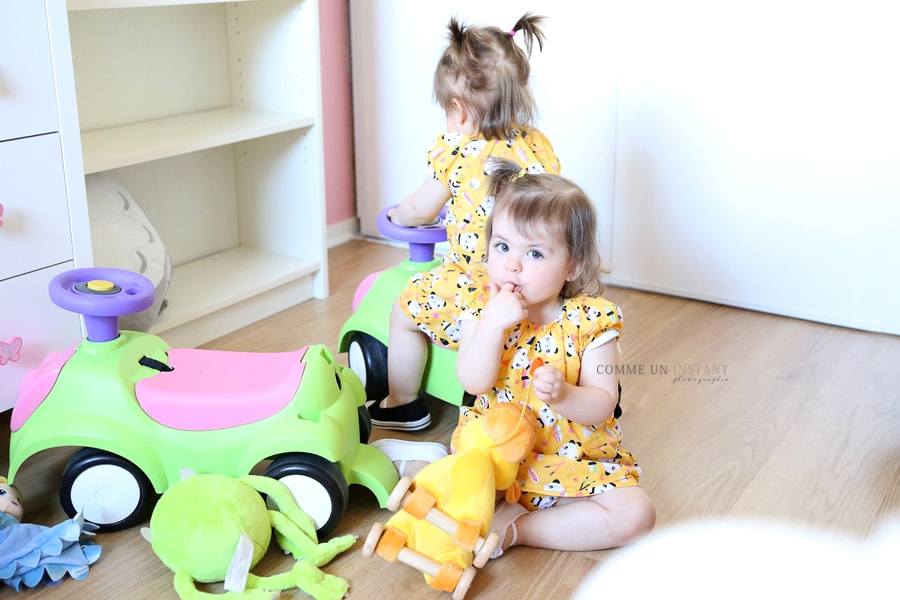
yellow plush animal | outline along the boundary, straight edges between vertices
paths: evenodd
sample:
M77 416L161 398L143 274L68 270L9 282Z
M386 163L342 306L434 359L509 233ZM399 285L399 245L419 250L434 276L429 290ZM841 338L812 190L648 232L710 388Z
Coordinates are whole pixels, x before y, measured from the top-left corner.
M376 554L390 561L401 561L424 572L426 581L434 589L452 592L454 600L462 600L478 568L484 566L493 550L499 543L498 535L489 533L497 495L495 490L505 492L507 502L516 502L520 494L516 480L519 463L533 447L538 425L531 411L521 404L499 403L484 412L481 418L470 421L454 433L453 445L457 452L425 466L412 480L403 477L386 504L391 511L403 507L383 525L375 523L362 551L367 557Z

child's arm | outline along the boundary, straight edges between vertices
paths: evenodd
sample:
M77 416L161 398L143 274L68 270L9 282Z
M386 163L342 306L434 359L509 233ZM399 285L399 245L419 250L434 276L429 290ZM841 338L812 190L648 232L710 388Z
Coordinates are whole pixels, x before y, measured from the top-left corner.
M582 356L581 374L577 385L566 383L562 372L554 366L546 365L535 370L532 390L536 397L570 420L587 424L600 424L609 419L612 415L618 399L618 381L616 370L618 351L617 344L612 340L596 348L591 349Z
M441 183L432 177L427 177L416 191L405 199L401 204L389 211L389 217L394 224L405 227L415 227L432 221L439 213L450 197L450 191Z
M497 381L504 342L506 338L506 330L528 316L520 293L513 291L513 284L507 284L500 288L491 283L491 296L483 310L480 320L460 320L460 342L456 366L458 379L468 393L475 395L488 392Z

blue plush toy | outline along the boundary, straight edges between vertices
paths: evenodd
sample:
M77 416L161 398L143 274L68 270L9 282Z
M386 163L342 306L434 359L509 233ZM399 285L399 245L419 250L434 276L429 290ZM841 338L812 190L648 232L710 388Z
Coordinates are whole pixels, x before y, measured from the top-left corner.
M42 584L55 585L67 574L78 581L88 576L89 568L100 556L101 548L89 541L82 540L82 536L91 535L96 526L82 521L80 515L51 527L21 522L24 512L19 493L15 487L8 484L5 477L0 477L0 580L19 591L24 587L32 588Z

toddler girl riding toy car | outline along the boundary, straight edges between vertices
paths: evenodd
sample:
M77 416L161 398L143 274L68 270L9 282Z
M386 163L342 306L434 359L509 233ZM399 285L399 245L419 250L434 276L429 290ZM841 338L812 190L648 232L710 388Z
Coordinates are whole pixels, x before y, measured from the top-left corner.
M440 221L443 217L443 212L434 223L416 227L405 227L394 224L387 215L393 206L379 212L376 223L379 230L385 237L409 243L409 258L392 268L370 274L359 285L354 295L353 313L342 328L339 339L339 351L348 353L348 364L363 382L367 399L380 400L388 395L387 351L391 309L413 275L433 269L442 263L434 254L436 244L447 241L446 229ZM428 355L421 386L422 393L456 406L471 405L475 398L465 391L456 377L456 351L431 342L428 346ZM618 401L614 412L617 418L623 413ZM619 400L622 391L620 382L619 387Z

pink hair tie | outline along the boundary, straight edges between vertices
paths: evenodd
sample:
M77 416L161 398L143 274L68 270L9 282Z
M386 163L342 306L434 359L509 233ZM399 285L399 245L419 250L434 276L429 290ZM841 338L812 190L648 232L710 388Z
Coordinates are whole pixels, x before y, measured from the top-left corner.
M515 29L511 29L509 33L510 36L514 36L516 32L516 30Z

